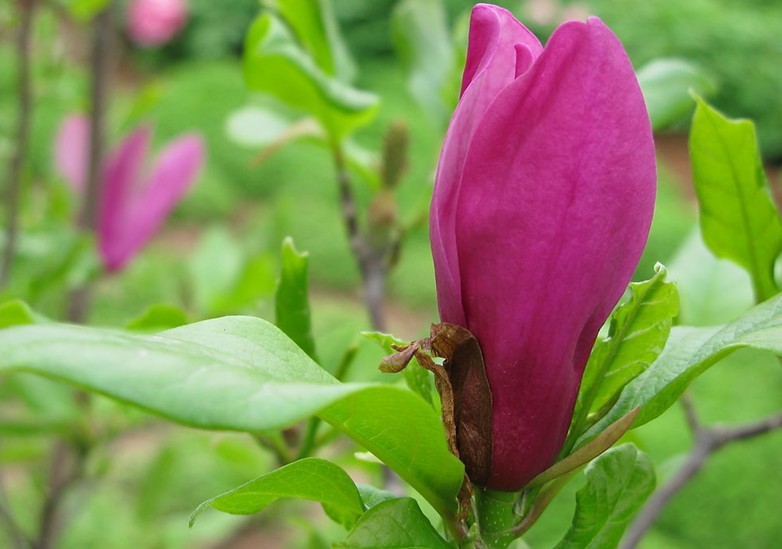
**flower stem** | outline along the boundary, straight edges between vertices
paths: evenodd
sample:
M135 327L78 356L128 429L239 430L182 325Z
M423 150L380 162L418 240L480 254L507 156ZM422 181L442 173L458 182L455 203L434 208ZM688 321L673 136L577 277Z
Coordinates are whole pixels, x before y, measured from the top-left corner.
M515 504L518 495L514 492L506 492L476 487L475 494L478 519L481 537L486 546L492 549L506 548L514 538L512 531L519 519L515 512Z

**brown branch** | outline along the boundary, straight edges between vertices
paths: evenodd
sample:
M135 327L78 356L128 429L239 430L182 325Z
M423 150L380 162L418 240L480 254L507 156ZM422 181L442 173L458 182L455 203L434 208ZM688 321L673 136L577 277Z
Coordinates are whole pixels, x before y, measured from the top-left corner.
M32 54L32 31L35 7L35 0L18 0L21 19L16 38L18 81L18 97L19 111L15 134L16 147L9 165L6 194L6 240L0 270L0 288L9 281L19 236L19 225L20 205L23 183L23 170L28 154L32 109L32 89L31 76Z
M105 139L105 113L107 104L113 36L113 3L109 2L108 6L93 19L93 38L91 58L91 72L92 76L91 93L91 106L89 116L90 139L87 183L83 206L78 219L78 227L86 232L96 232L98 227L101 195L101 173ZM82 323L86 318L89 309L91 297L91 284L86 283L71 293L67 316L71 322Z
M699 422L689 396L685 395L682 400L688 423L693 430L695 444L684 463L669 481L654 493L637 517L624 538L620 547L624 549L631 549L637 546L645 534L651 527L667 504L703 467L711 455L730 443L742 441L782 428L782 412L775 414L754 422L733 426L714 425L704 426Z
M351 251L359 267L362 280L364 300L373 329L379 331L386 331L386 323L384 306L385 286L387 274L387 267L385 259L386 250L375 250L363 235L360 228L356 203L351 184L349 172L340 146L336 144L333 148L333 156L336 169L342 215Z

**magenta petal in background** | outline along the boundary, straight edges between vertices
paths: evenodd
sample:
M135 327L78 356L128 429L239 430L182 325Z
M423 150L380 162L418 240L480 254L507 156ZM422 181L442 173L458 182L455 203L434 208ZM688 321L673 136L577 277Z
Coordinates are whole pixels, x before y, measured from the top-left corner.
M142 126L126 138L106 157L101 173L98 236L99 251L105 267L110 273L121 270L143 247L160 227L173 208L193 185L204 160L204 145L201 138L193 134L186 135L166 145L152 169L146 170L152 130ZM75 190L83 191L85 185L89 138L88 122L84 117L72 116L64 121L56 138L55 147L56 168Z
M81 115L70 115L62 122L55 141L55 168L73 189L80 190L86 186L88 163L88 156L90 135L88 119Z
M169 144L160 154L155 164L147 177L124 195L122 213L122 231L112 241L106 256L114 269L120 268L141 249L158 230L176 204L181 200L195 181L204 159L204 146L201 138L195 135L186 135Z
M433 205L433 248L442 320L463 325L475 334L482 348L493 398L493 449L489 487L516 491L553 462L566 436L585 363L599 329L622 294L640 258L651 222L656 184L654 149L649 120L633 69L619 41L603 23L594 18L585 23L572 22L559 26L540 55L526 44L510 47L518 58L512 67L498 67L511 81L481 112L467 143L446 140L445 149L458 146L457 156L443 150ZM478 38L494 44L497 38L485 33ZM471 50L488 50L489 46L471 45ZM456 111L449 134L458 122Z

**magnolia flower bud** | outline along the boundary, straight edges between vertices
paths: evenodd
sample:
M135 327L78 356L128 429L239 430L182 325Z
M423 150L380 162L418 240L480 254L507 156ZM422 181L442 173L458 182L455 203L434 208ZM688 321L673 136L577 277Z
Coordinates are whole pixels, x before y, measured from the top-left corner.
M633 68L620 42L598 18L560 25L543 48L535 36L504 9L482 3L473 8L461 98L450 123L439 162L431 212L430 228L441 321L470 329L481 347L492 397L491 466L486 486L502 490L517 490L554 462L566 437L585 364L600 328L625 290L645 245L652 217L656 185L655 156L650 122Z

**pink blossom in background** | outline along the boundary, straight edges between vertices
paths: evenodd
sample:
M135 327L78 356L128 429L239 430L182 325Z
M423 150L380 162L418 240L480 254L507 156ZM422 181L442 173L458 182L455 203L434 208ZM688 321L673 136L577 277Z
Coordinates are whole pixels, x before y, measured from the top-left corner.
M149 47L161 45L172 39L182 28L187 20L188 12L188 5L186 0L131 0L127 12L127 29L132 40L139 45Z
M103 165L100 182L101 192L98 233L99 251L105 267L109 272L119 271L139 252L158 230L173 208L184 196L195 181L205 157L203 140L195 134L188 134L178 138L166 145L149 168L146 167L151 133L148 127L141 127L123 140L107 157ZM57 170L75 190L83 191L86 186L89 142L88 120L82 116L70 116L62 124L55 143L55 157Z
M656 190L656 169L651 125L631 63L616 36L596 17L583 22L568 22L558 27L545 46L505 9L481 3L473 8L461 98L453 115L441 153L431 208L430 230L441 321L464 326L476 336L483 353L492 396L492 457L488 487L503 490L518 490L555 461L567 434L583 371L598 332L630 281L648 237Z

